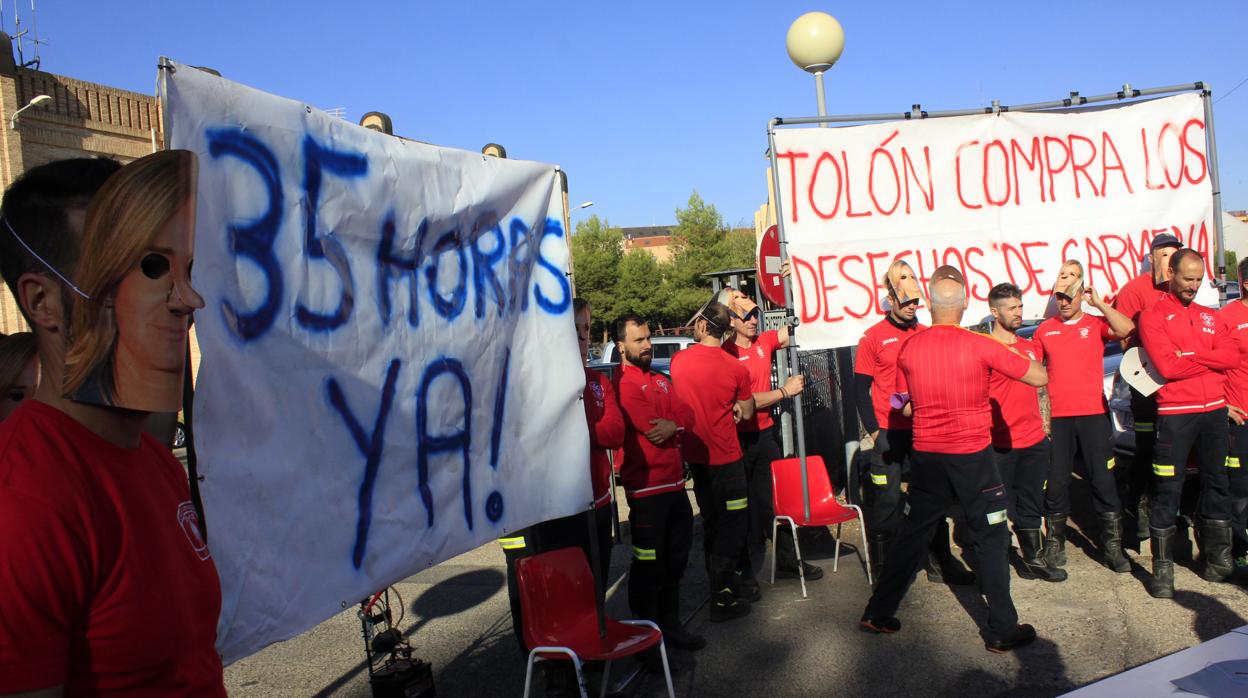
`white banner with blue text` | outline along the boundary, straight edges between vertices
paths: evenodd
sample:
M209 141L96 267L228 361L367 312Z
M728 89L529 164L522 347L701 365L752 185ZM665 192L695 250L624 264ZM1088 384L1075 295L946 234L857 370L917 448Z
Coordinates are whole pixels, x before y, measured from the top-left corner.
M517 529L590 508L588 437L580 396L585 385L572 318L568 247L557 168L429 145L371 131L293 100L267 94L175 62L165 75L168 145L198 153L200 173L193 284L207 303L194 317L202 358L197 379L193 427L210 548L222 581L223 604L217 645L227 663L303 631L386 586Z

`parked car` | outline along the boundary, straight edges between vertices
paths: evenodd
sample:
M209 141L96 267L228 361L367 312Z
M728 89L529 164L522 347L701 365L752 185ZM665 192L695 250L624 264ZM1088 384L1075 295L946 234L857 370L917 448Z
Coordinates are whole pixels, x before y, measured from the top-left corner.
M694 338L683 336L651 336L652 352L652 369L665 374L669 372L672 357L679 351L695 343ZM620 359L615 342L609 342L603 346L601 355L597 360L589 362L590 367L594 368L600 365L613 364L619 363Z

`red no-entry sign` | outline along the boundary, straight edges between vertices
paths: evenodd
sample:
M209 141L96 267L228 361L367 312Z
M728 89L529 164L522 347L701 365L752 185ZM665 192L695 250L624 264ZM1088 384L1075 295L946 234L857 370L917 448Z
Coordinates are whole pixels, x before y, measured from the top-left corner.
M778 227L772 224L765 232L761 239L758 251L757 260L758 281L760 290L772 303L783 307L785 303L785 298L782 279L780 275L781 256Z

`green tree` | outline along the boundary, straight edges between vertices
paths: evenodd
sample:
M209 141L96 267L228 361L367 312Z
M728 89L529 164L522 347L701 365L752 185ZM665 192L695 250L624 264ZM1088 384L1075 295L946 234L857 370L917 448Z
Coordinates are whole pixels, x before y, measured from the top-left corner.
M656 325L667 321L666 312L668 290L663 281L663 275L660 265L651 254L641 249L634 249L625 254L620 265L616 296L618 315L627 312L634 312Z
M577 295L585 299L591 304L595 329L604 327L619 311L616 301L616 287L623 258L623 237L619 228L611 227L608 222L595 215L577 223L571 242L574 277Z
M689 198L687 207L676 211L677 224L673 229L673 258L666 271L669 284L667 316L670 321L685 323L710 296L712 284L704 275L710 272L753 266L754 248L754 233L749 229L731 230L713 204L706 203L695 190Z

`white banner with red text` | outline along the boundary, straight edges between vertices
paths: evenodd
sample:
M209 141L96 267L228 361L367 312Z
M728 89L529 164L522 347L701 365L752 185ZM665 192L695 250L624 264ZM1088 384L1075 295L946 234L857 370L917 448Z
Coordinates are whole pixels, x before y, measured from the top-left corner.
M1074 112L1017 112L891 122L836 128L779 128L775 133L781 218L794 268L794 295L803 350L853 345L887 310L882 277L892 260L907 260L923 283L943 263L959 267L966 276L971 305L964 321L971 324L988 316L987 293L996 283L1011 282L1022 288L1026 317L1039 317L1047 304L1062 261L1075 258L1085 265L1087 282L1108 299L1140 272L1153 237L1167 232L1200 252L1210 268L1216 242L1202 100L1192 93L1128 105ZM1217 293L1207 284L1200 299L1216 301Z

